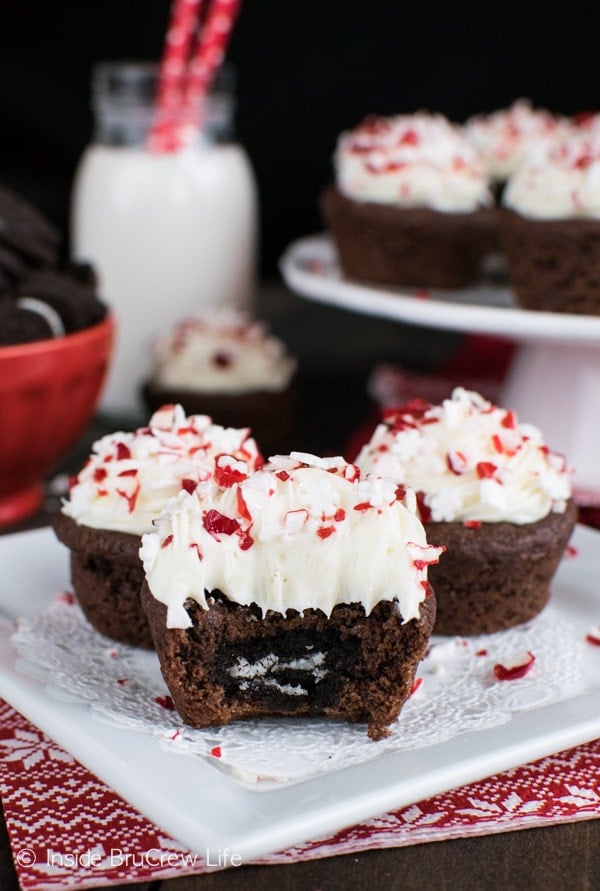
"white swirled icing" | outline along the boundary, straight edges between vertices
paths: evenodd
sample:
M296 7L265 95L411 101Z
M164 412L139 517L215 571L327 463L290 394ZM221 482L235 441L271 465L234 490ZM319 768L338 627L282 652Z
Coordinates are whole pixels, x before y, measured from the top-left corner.
M458 388L438 407L417 399L402 409L385 413L385 422L379 425L356 459L363 472L374 472L412 487L417 493L424 521L510 522L520 524L537 521L551 512L564 512L571 493L570 475L563 457L547 449L540 430L530 424L520 423L513 412L493 405L476 393Z
M442 549L427 545L424 528L417 516L414 495L404 493L395 483L374 477L361 479L359 469L340 458L323 459L301 453L273 457L263 469L232 485L201 484L193 495L183 492L168 504L156 524L156 532L143 536L140 554L153 596L168 606L168 627L188 627L191 623L183 604L189 597L207 609L209 593L217 589L234 602L284 614L289 609L319 608L328 616L337 603L361 603L367 615L378 602L396 600L404 622L418 616L420 604L427 595L427 565L437 562Z
M386 117L370 116L354 129L339 136L334 157L337 187L344 195L357 201L382 203L403 207L425 207L444 212L469 212L492 203L485 166L460 129L441 115L424 113Z
M466 137L481 156L492 178L498 181L504 181L513 173L531 150L541 145L547 144L568 132L569 125L566 119L557 116L544 109L534 108L527 99L519 99L506 109L501 109L487 115L483 114L474 116L465 123L464 130Z
M538 219L587 218L600 219L600 128L591 126L574 129L569 138L538 149L532 152L509 179L503 197L503 204L521 215Z
M94 528L125 532L139 535L152 529L153 521L168 500L184 488L193 490L198 483L211 477L213 473L226 478L231 474L230 465L245 473L262 465L263 460L248 429L224 428L211 422L211 418L203 415L186 416L181 406L163 406L153 414L148 425L133 432L117 432L103 437L94 444L88 461L73 481L62 511L79 523Z
M208 393L226 393L237 394L258 390L281 391L288 385L297 365L295 359L288 354L283 343L271 334L266 325L233 310L225 310L210 316L185 319L178 323L171 332L158 339L154 346L155 366L152 375L153 382L159 386Z

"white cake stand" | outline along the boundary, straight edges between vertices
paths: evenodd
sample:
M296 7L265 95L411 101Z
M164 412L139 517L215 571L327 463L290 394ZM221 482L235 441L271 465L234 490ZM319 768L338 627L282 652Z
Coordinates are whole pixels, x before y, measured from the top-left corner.
M574 486L581 503L600 503L600 317L528 311L516 308L508 288L486 283L463 291L430 292L424 300L410 292L366 285L346 280L341 276L334 247L326 236L320 235L297 240L287 249L279 263L283 279L290 289L304 297L367 315L386 317L400 322L448 330L504 336L516 342L517 349L503 387L502 404L515 410L521 419L539 425L552 449L566 455L574 471Z

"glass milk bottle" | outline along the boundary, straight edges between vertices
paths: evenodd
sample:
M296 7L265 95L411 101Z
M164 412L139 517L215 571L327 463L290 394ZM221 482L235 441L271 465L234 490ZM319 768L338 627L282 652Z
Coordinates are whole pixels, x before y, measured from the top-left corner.
M109 62L96 65L93 74L93 106L96 124L93 142L84 152L74 178L71 209L71 251L74 260L91 262L98 276L100 293L113 309L117 323L116 351L101 407L106 416L134 420L142 419L140 387L149 370L149 346L156 335L182 318L226 306L251 311L255 287L257 240L257 194L253 174L245 150L231 138L233 111L230 70L224 70L208 98L203 127L190 146L168 154L149 151L146 142L153 118L153 105L157 82L157 66L150 64Z

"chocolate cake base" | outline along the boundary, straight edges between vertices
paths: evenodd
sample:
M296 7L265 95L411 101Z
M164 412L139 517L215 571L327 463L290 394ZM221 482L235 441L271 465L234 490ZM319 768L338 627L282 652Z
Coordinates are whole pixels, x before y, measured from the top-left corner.
M335 243L341 268L346 277L384 285L429 288L454 288L467 286L479 277L483 258L495 246L495 211L486 209L465 213L445 213L426 208L401 208L370 202L360 202L349 199L332 186L325 190L321 197L321 213Z
M270 612L263 618L259 607L234 604L215 591L206 610L190 599L185 605L193 624L189 629L168 629L166 625L167 607L155 599L144 582L142 596L166 684L183 721L194 727L220 726L236 720L266 716L324 716L351 722L366 722L371 739L383 738L411 693L417 665L424 656L435 617L435 598L433 594L423 602L419 618L403 624L396 603L380 602L367 617L361 604L337 605L328 619L322 611L308 608L303 615L289 609L286 616Z
M447 549L438 563L429 568L429 578L436 591L437 613L434 634L464 636L497 632L529 621L541 612L550 597L550 584L572 533L577 517L577 507L570 501L566 513L552 513L537 522L521 525L506 523L484 523L478 528L467 527L460 523L425 523L428 542L433 545L444 544Z
M600 315L600 219L539 220L524 217L507 210L501 213L500 234L502 247L506 257L509 280L519 306L532 310L595 315Z
M139 536L110 530L100 530L78 524L71 518L58 512L53 519L53 528L59 540L70 549L71 580L76 597L87 620L97 631L121 643L147 648L153 648L152 636L140 600L140 591L145 575L138 554L141 542Z
M166 404L181 404L187 415L200 414L209 415L215 423L225 427L243 428L249 427L263 455L285 454L290 451L293 443L296 405L297 401L297 385L294 380L286 389L276 392L263 390L236 395L224 394L209 394L181 389L168 389L149 381L143 386L142 393L146 405L151 413Z

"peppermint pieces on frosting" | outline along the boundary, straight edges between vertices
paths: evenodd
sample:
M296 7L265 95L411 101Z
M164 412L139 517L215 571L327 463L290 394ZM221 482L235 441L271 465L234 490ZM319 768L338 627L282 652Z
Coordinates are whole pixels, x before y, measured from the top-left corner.
M337 188L347 197L358 201L379 203L403 207L427 207L438 211L456 213L473 211L492 204L485 165L459 128L442 115L423 112L411 115L399 115L390 117L370 116L354 129L339 136L334 158Z
M241 479L262 465L263 459L249 429L226 428L212 423L211 418L205 415L186 416L180 405L166 405L154 413L147 426L132 432L116 432L103 437L93 445L91 454L82 470L72 481L68 497L61 510L79 523L91 527L140 535L152 529L154 520L166 502L181 490L194 491L197 486L210 480L215 472L221 478Z
M239 394L257 390L279 392L287 387L296 369L297 363L288 353L283 343L271 334L266 325L232 309L227 309L207 316L184 319L175 326L172 331L157 340L154 346L155 365L152 382L159 387L213 393Z
M487 114L475 115L464 124L464 131L467 138L483 159L492 178L497 181L504 181L515 171L530 151L566 135L569 129L569 122L545 109L534 108L528 99L518 99L510 107Z
M600 127L594 127L574 129L568 138L544 145L531 152L510 178L503 196L503 204L523 216L539 219L553 219L576 218L600 219Z
M182 492L167 505L155 524L156 531L143 536L140 554L152 596L168 606L168 627L188 627L191 623L184 604L189 597L208 609L211 592L217 590L234 603L248 605L255 602L265 614L269 610L284 614L288 610L320 609L328 616L338 603L361 603L367 615L380 600L396 601L405 622L418 616L420 604L428 594L427 566L437 562L444 549L427 545L424 528L417 515L415 497L392 481L373 476L362 478L359 468L339 458L321 458L303 453L272 457L267 465L242 480L212 481L190 493Z
M357 463L365 473L374 473L415 489L423 522L462 521L468 524L504 521L519 524L534 522L553 512L563 513L571 493L571 478L564 457L549 451L537 426L518 422L514 412L493 405L477 393L458 388L440 405L435 406L417 398L402 408L388 411L357 458Z

